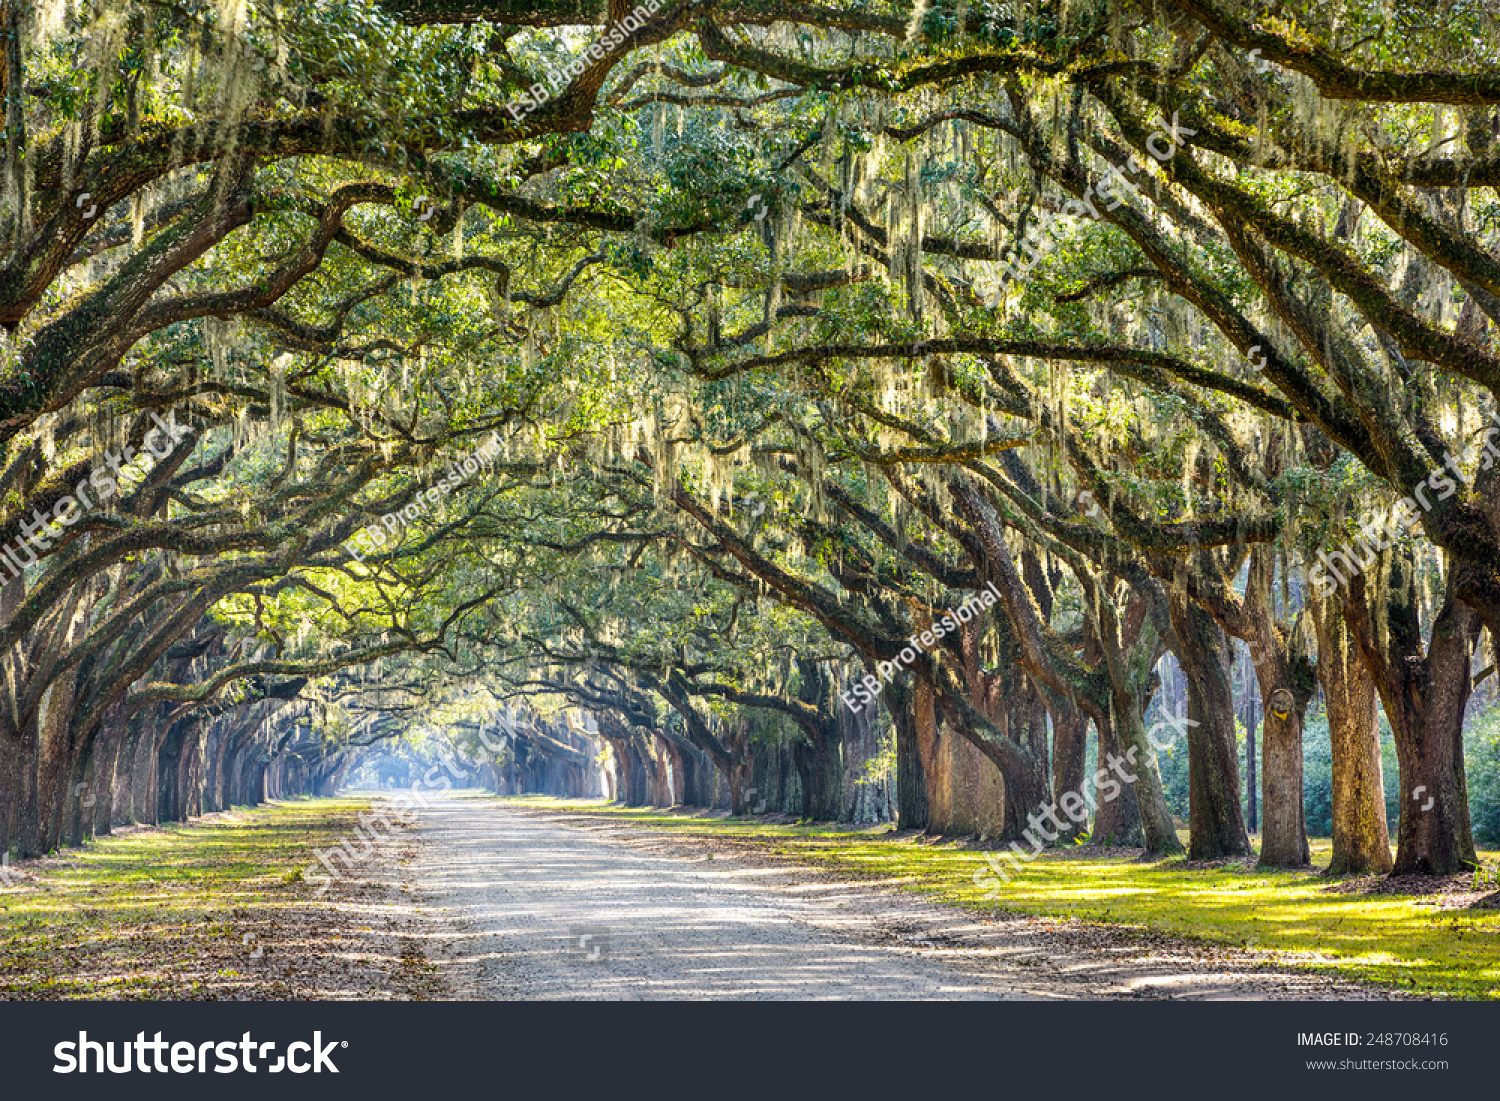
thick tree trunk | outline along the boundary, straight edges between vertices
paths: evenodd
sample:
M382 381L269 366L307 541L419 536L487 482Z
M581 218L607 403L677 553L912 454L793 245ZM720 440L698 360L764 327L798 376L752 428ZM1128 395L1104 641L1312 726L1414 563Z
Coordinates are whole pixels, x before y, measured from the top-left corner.
M1118 739L1118 759L1102 753L1100 760L1101 768L1111 768L1123 774L1125 790L1121 794L1135 796L1141 840L1148 851L1159 856L1183 853L1164 794L1154 753L1142 717L1142 692L1133 681L1125 649L1125 636L1111 597L1096 580L1089 602L1098 624L1098 639L1110 681L1110 702L1109 723L1113 736ZM1101 795L1101 809L1106 805ZM1123 800L1116 798L1109 805Z
M157 820L168 822L180 820L178 797L181 781L180 770L182 766L184 723L176 722L169 725L159 743L155 773L157 780Z
M703 807L714 807L716 798L721 779L721 775L711 756L705 751L695 746L691 751L684 751L684 757L691 761L692 805Z
M246 801L249 806L256 806L263 804L268 798L266 783L267 763L261 760L258 754L248 770L247 781Z
M883 695L896 731L896 767L897 821L900 829L927 830L929 818L929 806L927 782L923 768L914 705L914 692L897 678L888 685Z
M1144 845L1145 841L1139 806L1134 784L1125 781L1117 774L1112 774L1118 789L1108 783L1107 779L1100 784L1100 790L1096 797L1098 802L1091 839L1093 845L1129 847ZM1124 760L1123 748L1111 722L1097 723L1099 769L1109 771L1109 762ZM1113 798L1105 797L1111 792L1115 792Z
M947 753L959 767L946 766L961 817L941 832L971 832L983 838L1018 839L1031 827L1030 817L1048 807L1051 801L1048 706L1035 680L1016 659L1020 651L1009 617L997 614L986 628L972 627L961 634L965 683L970 687L969 703L1000 735L1022 751L988 754L981 748L987 741L964 729L965 714L949 707L953 747ZM1029 586L1044 611L1051 606L1051 586L1036 554L1024 550L1019 560ZM994 635L999 668L988 672L980 647L981 636ZM1060 818L1066 826L1057 839L1070 838L1086 826ZM929 775L929 801L936 803L935 784Z
M634 807L653 806L653 778L652 769L639 748L632 738L632 742L627 748L627 755L631 763L628 805Z
M958 832L953 825L951 754L939 753L939 725L930 684L917 677L912 677L910 703L919 759L928 798L926 831L933 834L942 835Z
M97 791L91 780L94 754L98 741L94 738L83 739L81 752L75 759L66 789L66 799L62 819L61 844L68 846L78 846L92 836L94 809L98 801Z
M1015 840L1032 827L1033 818L1053 805L1054 795L1050 785L1050 757L1048 708L1034 680L1019 664L1006 664L1003 658L1001 671L990 676L988 699L977 701L998 732L1026 750L1003 768L994 763L975 778L991 780L984 788L973 782L976 810L974 830L981 836ZM971 636L964 638L972 682L982 683L985 679L979 668L977 649ZM1065 825L1054 841L1068 840L1086 827L1086 823L1073 823L1063 814L1056 819Z
M248 767L247 756L249 751L240 728L236 725L233 729L230 746L226 755L225 803L227 809L248 803Z
M1122 748L1113 724L1109 718L1110 710L1107 703L1101 712L1090 717L1096 730L1097 768L1106 771L1106 778L1101 780L1097 775L1084 779L1094 791L1096 804L1090 842L1105 847L1143 845L1144 841L1139 805L1133 784L1120 783L1122 778L1110 768L1109 761L1123 758ZM1104 663L1104 650L1097 633L1090 632L1085 635L1083 656L1086 665L1097 668ZM1137 627L1131 637L1139 637ZM1119 787L1109 783L1112 778ZM1089 713L1081 708L1087 718ZM1086 752L1086 745L1079 752Z
M202 796L205 777L205 746L203 740L203 729L197 720L191 720L191 729L184 748L183 759L185 767L179 774L179 803L183 821L203 815Z
M40 768L39 764L40 742L35 715L22 727L19 770L20 782L17 803L19 809L18 824L15 840L21 857L39 856L44 853L42 829L43 821L43 804L39 787Z
M1093 629L1093 639L1108 678L1108 709L1098 707L1098 700L1083 699L1101 733L1100 768L1118 777L1123 789L1109 798L1101 790L1096 821L1104 821L1106 829L1095 828L1121 845L1124 827L1138 826L1140 841L1150 854L1162 856L1184 853L1164 794L1153 748L1142 719L1143 700L1150 696L1136 669L1137 654L1133 652L1151 597L1143 594L1132 600L1123 623L1108 586L1100 575L1079 573ZM1129 821L1130 809L1116 805L1133 798L1135 822Z
M1443 605L1432 624L1430 644L1424 657L1410 556L1404 555L1376 580L1374 600L1386 602L1384 636L1370 615L1364 574L1353 578L1344 615L1379 692L1394 737L1400 771L1401 808L1393 875L1448 875L1469 870L1477 860L1473 840L1463 756L1463 720L1471 688L1471 659L1480 621L1474 610L1458 599L1451 573Z
M1058 802L1066 792L1080 792L1084 791L1086 760L1087 736L1089 722L1087 716L1069 701L1064 700L1053 705L1053 802ZM1077 823L1065 818L1067 828L1060 837L1061 842L1070 844L1088 832L1087 822Z
M26 746L24 732L14 724L13 715L0 708L0 855L20 855L25 787ZM24 596L24 579L17 577L0 586L0 621L9 620ZM14 678L19 654L0 654L0 672Z
M1391 874L1446 875L1470 871L1477 862L1472 832L1463 755L1461 708L1458 714L1403 715L1404 736L1397 741L1402 797L1396 855ZM1465 693L1450 682L1438 698L1452 702Z
M797 779L800 796L799 816L816 821L836 821L842 814L844 762L841 726L837 717L837 710L845 710L835 694L832 675L823 663L798 658L797 663L800 685L798 700L816 709L820 717L815 730L804 729L804 736L791 744L790 762Z
M792 752L803 795L803 816L814 821L836 821L841 815L843 800L843 753L837 723L831 720L824 724L823 736L795 742Z
M1319 647L1318 673L1326 703L1332 753L1332 857L1327 872L1334 875L1390 872L1393 865L1386 816L1375 684L1349 631L1341 605L1320 601L1312 605Z
M1186 739L1188 746L1190 791L1190 858L1201 861L1252 853L1241 812L1233 695L1230 678L1232 651L1224 632L1203 609L1188 599L1185 589L1173 592L1169 601L1177 644L1176 654L1187 683ZM1158 743L1179 733L1175 730L1158 738Z
M674 794L678 803L686 805L693 805L694 787L691 776L690 754L672 741L668 740L664 743L663 750L666 760L671 766ZM580 795L585 781L580 774Z
M1271 590L1274 561L1268 553L1258 549L1252 555L1244 609L1252 637L1249 641L1254 659L1263 714L1263 768L1262 777L1263 835L1258 867L1302 867L1310 864L1310 849L1307 841L1303 787L1303 715L1312 687L1294 680L1292 659L1286 638L1273 620Z
M92 758L91 791L96 795L92 811L91 836L107 836L112 832L116 801L116 788L120 757L126 734L126 721L123 703L116 703L107 711Z
M36 853L52 852L64 843L64 817L69 808L71 791L77 782L78 762L70 751L67 735L67 708L73 696L63 681L70 683L72 678L62 678L43 694L36 721L39 754L35 790L36 809L38 817ZM76 818L76 804L68 817L70 822Z
M742 716L728 741L732 756L733 766L727 778L729 789L731 814L737 818L753 813L761 794L755 781L755 758L749 740L748 721Z
M779 810L777 799L780 790L775 759L775 747L753 740L753 734L745 754L749 760L748 785L745 790L746 814L758 814ZM752 731L757 728L753 717L747 716L747 725Z
M1005 833L1007 804L1018 804L1026 814L1037 808L1036 796L1045 797L1045 788L1026 781L1035 779L1013 769L1007 777L995 762L949 724L939 722L932 688L924 678L917 677L912 691L928 797L928 832L936 835L998 837Z
M1242 684L1243 692L1242 721L1245 733L1247 828L1252 833L1259 830L1257 774L1257 746L1259 722L1257 699L1252 687L1255 674L1253 664L1247 651L1242 662Z
M227 723L222 718L214 720L209 729L203 799L204 810L211 812L225 809L224 774L225 755L229 741Z
M18 847L20 838L20 814L22 803L22 745L19 738L13 736L10 730L0 728L0 854L11 853L14 845Z
M1307 841L1303 795L1302 717L1294 705L1274 697L1265 700L1263 783L1264 824L1259 867L1301 867L1310 863L1310 849Z
M675 804L673 786L671 782L668 757L661 739L648 734L643 737L643 755L646 759L651 772L652 805L656 807L669 808Z
M155 724L148 721L142 721L137 728L132 765L130 821L153 826L159 824L156 787L157 751L158 740L154 730Z
M844 799L840 819L863 824L892 820L895 812L894 785L895 781L894 756L884 760L881 756L894 743L882 741L882 733L890 729L889 725L877 726L876 720L883 713L877 708L866 708L856 714L840 704L836 713L842 741L845 748L843 785Z

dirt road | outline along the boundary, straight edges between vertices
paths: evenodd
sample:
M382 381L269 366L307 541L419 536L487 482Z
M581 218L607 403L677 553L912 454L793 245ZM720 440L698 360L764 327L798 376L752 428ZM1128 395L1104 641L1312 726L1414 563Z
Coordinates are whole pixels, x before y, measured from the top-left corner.
M547 814L475 800L449 799L424 814L417 829L417 858L402 871L428 930L427 956L452 997L488 999L808 999L1361 998L1390 996L1321 977L1275 969L1182 947L1144 946L1096 929L1074 929L1043 919L981 917L907 895L809 876L805 869L709 856L707 851L657 840L641 831L582 819L566 824Z

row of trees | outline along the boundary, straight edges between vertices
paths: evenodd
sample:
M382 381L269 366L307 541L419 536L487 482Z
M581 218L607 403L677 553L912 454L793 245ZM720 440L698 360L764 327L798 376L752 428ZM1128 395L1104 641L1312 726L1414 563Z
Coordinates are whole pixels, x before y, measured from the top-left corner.
M1139 761L1138 778L1067 835L1180 852L1148 722L1165 654L1180 673L1190 779L1189 855L1202 859L1251 853L1236 745L1236 716L1254 715L1262 864L1307 864L1301 727L1320 694L1333 738L1334 870L1449 874L1475 859L1463 754L1466 711L1500 625L1500 531L1489 411L1500 398L1496 34L1483 5L1166 2L665 4L617 43L631 4L328 1L267 11L130 1L68 13L0 0L6 137L0 236L1 544L62 516L33 565L0 589L7 705L0 720L0 849L32 855L128 820L183 816L256 795L329 790L376 744L427 731L458 739L521 699L537 715L494 783L583 790L598 743L610 746L622 797L879 821L938 832L1017 837L1029 817L1116 756ZM107 454L142 447L154 413L191 429L143 480L74 517L67 502ZM1403 796L1392 864L1380 770L1380 714L1394 737ZM946 611L988 587L999 603L941 638L915 645ZM906 669L856 715L840 693L899 656ZM429 492L492 433L502 456L485 475ZM519 94L578 59L571 83L528 114ZM342 549L361 528L401 513L374 555ZM590 741L559 722L588 713ZM1254 676L1232 676L1236 640Z

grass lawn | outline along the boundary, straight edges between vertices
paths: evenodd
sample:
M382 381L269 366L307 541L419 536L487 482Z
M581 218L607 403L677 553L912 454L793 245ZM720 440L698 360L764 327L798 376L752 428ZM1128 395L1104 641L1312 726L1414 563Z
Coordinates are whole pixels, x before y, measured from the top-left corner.
M349 835L368 799L317 800L274 804L208 816L189 825L174 824L126 832L50 858L24 864L9 886L0 885L0 999L183 999L305 996L322 988L309 964L341 935L333 901L354 897L362 887L355 881L342 882L320 902L301 875L316 845L330 848ZM319 916L327 935L315 935Z
M1268 962L1333 971L1343 978L1376 982L1439 997L1500 998L1500 908L1466 908L1484 892L1471 890L1469 877L1450 880L1444 893L1422 895L1386 893L1379 878L1329 879L1314 872L1262 872L1235 862L1221 867L1186 866L1182 858L1148 862L1101 854L1100 849L1048 852L1023 868L991 901L983 897L995 882L981 851L894 834L889 826L860 829L778 824L611 806L600 801L518 797L504 803L601 815L682 836L715 838L892 884L974 910L1000 910L1133 926L1266 953ZM1315 868L1327 866L1332 844L1327 838L1310 842ZM1489 850L1479 854L1488 866L1500 861L1500 852Z

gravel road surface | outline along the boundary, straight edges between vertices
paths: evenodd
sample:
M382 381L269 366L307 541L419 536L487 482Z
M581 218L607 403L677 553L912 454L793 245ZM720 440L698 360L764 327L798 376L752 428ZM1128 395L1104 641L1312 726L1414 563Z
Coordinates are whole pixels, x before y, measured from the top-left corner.
M1046 919L979 916L898 892L838 881L789 864L711 855L707 847L659 838L648 831L473 799L439 801L419 822L416 859L402 870L409 897L425 920L427 954L448 997L500 1000L569 999L927 999L1232 998L1361 999L1391 994L1272 966L1243 953L1134 942L1105 930Z

